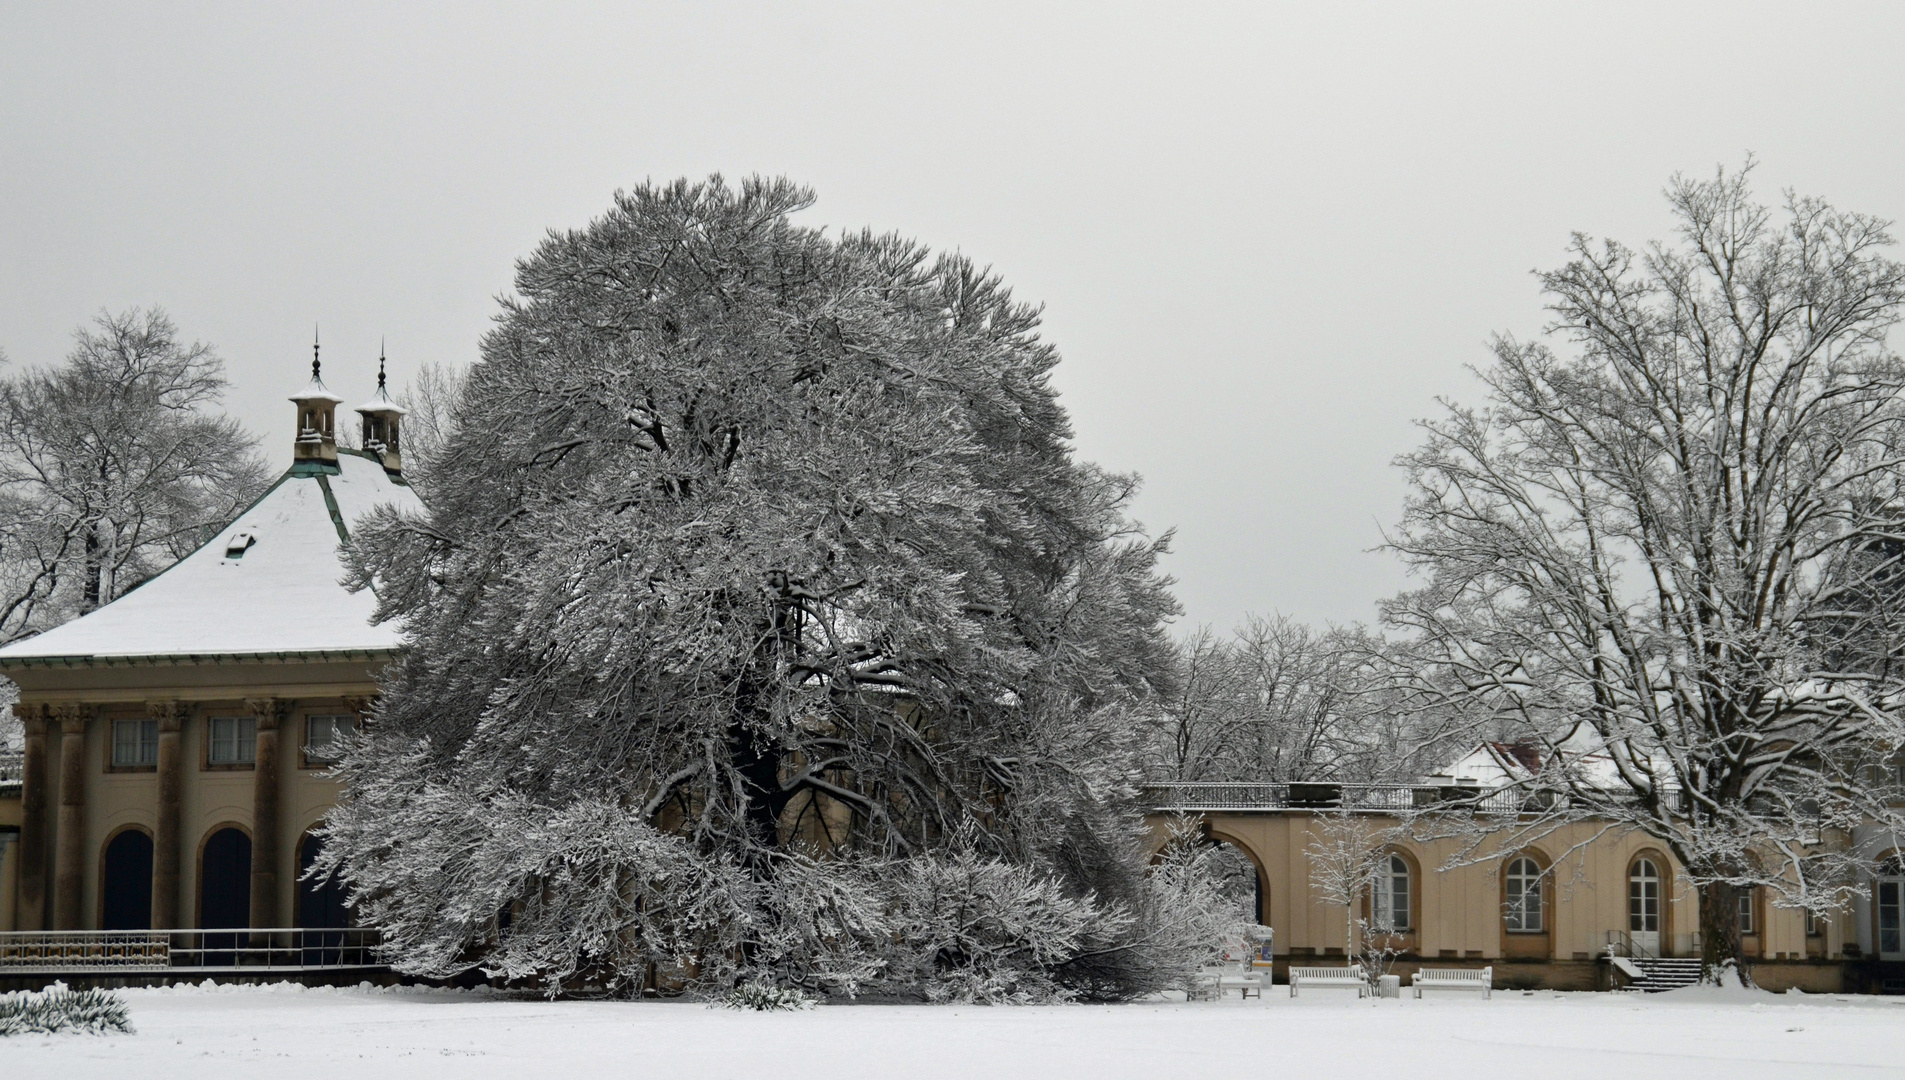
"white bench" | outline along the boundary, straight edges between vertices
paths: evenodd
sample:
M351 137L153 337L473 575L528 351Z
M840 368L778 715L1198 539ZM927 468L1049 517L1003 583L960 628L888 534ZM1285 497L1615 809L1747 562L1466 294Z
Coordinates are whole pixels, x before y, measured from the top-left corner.
M1215 1000L1231 989L1238 989L1243 998L1248 999L1253 993L1261 999L1265 975L1241 967L1204 967L1193 980L1192 986L1187 995L1188 1000Z
M1418 970L1412 978L1415 998L1421 998L1423 989L1480 990L1486 999L1492 996L1492 965L1479 969L1451 968L1426 968Z
M1289 967L1290 997L1296 997L1303 986L1328 988L1353 988L1358 990L1359 997L1367 995L1368 985L1362 967L1301 967L1293 965Z

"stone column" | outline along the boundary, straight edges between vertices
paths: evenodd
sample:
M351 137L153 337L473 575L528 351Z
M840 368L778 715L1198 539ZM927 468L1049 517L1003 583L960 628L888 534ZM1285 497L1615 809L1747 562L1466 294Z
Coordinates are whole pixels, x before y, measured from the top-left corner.
M91 707L75 704L63 704L53 708L61 730L60 777L60 799L57 824L58 837L55 858L54 903L54 930L83 930L82 893L86 852L84 819L86 766L85 737Z
M48 814L47 719L45 706L35 704L16 707L16 713L22 718L25 730L23 770L23 816L19 855L19 885L16 927L21 930L44 930L48 928L47 887Z
M279 729L289 704L280 698L248 699L247 704L256 718L256 749L250 906L252 927L284 926L279 909Z
M155 824L152 911L153 929L174 929L184 927L178 915L181 890L182 796L183 772L182 724L186 709L177 701L148 702L148 712L158 722L157 775L158 791Z

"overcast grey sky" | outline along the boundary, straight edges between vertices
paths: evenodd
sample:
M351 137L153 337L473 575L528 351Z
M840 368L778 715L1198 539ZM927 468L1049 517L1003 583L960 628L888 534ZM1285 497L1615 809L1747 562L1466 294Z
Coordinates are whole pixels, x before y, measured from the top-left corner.
M1904 4L903 4L169 5L0 2L0 345L17 365L58 359L74 326L99 309L158 304L230 361L233 408L288 462L291 392L304 376L313 321L323 323L327 382L354 401L371 388L381 335L399 384L422 362L467 363L518 258L548 229L582 225L621 187L680 175L782 173L817 188L812 224L898 230L993 265L1024 299L1044 304L1082 454L1148 480L1136 512L1153 529L1179 529L1170 562L1189 621L1229 626L1248 610L1354 622L1405 580L1388 556L1370 552L1401 502L1391 465L1439 394L1476 399L1465 365L1484 362L1491 332L1533 333L1544 321L1530 269L1555 265L1572 230L1641 241L1664 234L1663 183L1756 153L1764 196L1788 186L1885 217L1905 216Z

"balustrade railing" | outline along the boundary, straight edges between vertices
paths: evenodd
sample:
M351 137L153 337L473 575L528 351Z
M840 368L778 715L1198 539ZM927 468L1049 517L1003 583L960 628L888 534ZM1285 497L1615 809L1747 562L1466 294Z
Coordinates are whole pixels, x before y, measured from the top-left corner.
M1346 809L1356 811L1400 813L1433 809L1467 809L1486 813L1511 814L1546 808L1532 805L1526 792L1492 790L1466 785L1395 785L1322 782L1198 782L1163 782L1144 785L1139 796L1152 811L1192 813Z
M0 932L0 973L131 973L179 971L302 970L373 968L385 966L378 931L367 928L263 928L126 931L42 931Z
M17 751L8 752L0 749L0 789L19 786L23 783L24 761L24 753Z

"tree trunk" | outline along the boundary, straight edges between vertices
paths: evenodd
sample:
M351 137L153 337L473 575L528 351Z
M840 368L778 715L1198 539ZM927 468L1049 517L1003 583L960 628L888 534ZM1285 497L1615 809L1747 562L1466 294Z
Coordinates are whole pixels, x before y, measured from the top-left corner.
M84 545L84 576L81 614L87 613L99 607L101 602L100 586L102 573L100 547L98 536L98 524L94 523L86 529Z
M1706 984L1720 985L1728 965L1734 967L1742 984L1749 986L1753 985L1750 972L1743 960L1738 905L1738 890L1730 883L1710 881L1699 886L1698 893L1702 968L1701 981Z

